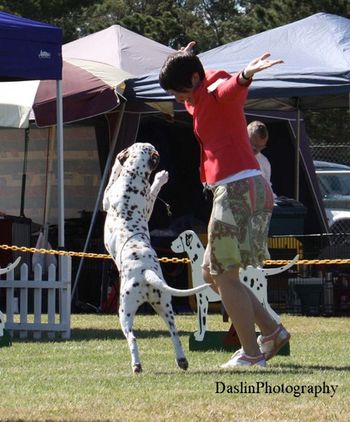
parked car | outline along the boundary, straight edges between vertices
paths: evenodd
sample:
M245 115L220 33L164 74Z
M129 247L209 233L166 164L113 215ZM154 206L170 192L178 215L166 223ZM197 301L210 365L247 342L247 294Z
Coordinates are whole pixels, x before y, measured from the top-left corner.
M350 166L345 165L332 162L320 161L314 161L315 170L316 172L328 222L331 232L340 234L349 233L350 235Z

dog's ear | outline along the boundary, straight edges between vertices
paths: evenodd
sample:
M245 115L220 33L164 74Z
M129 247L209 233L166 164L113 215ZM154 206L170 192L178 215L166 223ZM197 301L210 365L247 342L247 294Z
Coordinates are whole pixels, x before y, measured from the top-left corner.
M149 162L150 170L152 171L158 166L160 159L159 154L157 152L153 152L151 155Z
M185 241L187 246L190 246L192 242L193 238L193 235L191 234L186 234L185 239L186 239Z
M125 161L126 161L129 156L129 152L127 147L126 149L123 149L122 151L118 153L117 158L119 162L120 162L122 166L123 165Z

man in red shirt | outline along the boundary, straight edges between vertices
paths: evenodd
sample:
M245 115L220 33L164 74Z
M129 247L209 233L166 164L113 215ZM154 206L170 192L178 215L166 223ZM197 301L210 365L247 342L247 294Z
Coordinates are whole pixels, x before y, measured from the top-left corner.
M224 306L237 332L242 346L222 368L253 365L266 366L266 361L275 355L291 336L283 326L276 323L250 290L240 283L239 269L248 265L259 266L269 257L267 246L268 229L273 205L273 196L270 186L263 177L249 141L244 109L248 88L255 73L282 62L281 60L270 60L268 52L253 60L239 73L232 75L224 71L205 71L198 57L192 53L193 41L184 49L168 57L160 72L159 78L161 87L175 97L178 102L183 103L193 118L194 131L201 148L200 180L214 192L213 207L208 228L208 242L202 267L204 279L209 282L219 291ZM256 341L255 322L263 333Z

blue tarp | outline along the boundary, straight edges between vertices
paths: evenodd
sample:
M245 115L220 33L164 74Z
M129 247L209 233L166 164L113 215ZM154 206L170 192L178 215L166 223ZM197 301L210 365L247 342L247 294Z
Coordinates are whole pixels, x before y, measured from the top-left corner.
M287 110L298 106L303 109L312 108L349 107L350 77L350 19L326 13L318 13L307 18L236 41L213 49L199 55L206 69L224 69L232 73L242 70L248 62L266 52L270 52L273 59L281 59L285 62L255 75L253 83L250 87L247 108L257 108ZM127 99L154 100L167 100L172 99L160 87L158 83L158 75L154 74L135 79L129 81L125 95Z
M62 57L61 53L62 37L62 32L60 28L9 14L4 12L0 12L0 80L4 81L23 80L58 80L62 79Z

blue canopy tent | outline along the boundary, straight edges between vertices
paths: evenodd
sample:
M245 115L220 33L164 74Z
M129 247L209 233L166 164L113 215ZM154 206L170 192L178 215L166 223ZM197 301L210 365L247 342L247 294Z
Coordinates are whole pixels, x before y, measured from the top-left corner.
M278 112L280 117L285 112L294 112L294 116L291 120L296 139L294 197L299 200L300 155L302 157L304 167L314 168L311 158L301 153L302 123L302 110L315 109L324 109L338 107L349 107L350 79L350 20L339 16L323 13L318 13L304 19L276 28L213 49L198 55L206 69L224 69L232 73L239 71L244 68L249 61L267 51L271 53L271 57L284 59L284 63L257 74L250 88L246 108L247 112L254 112L255 116L263 115L267 111ZM174 99L163 91L158 82L158 73L128 81L124 95L129 101L134 100L136 109L145 109L144 103L152 101L170 101ZM327 229L321 199L317 203L319 216ZM319 197L318 187L313 170L310 172L311 184ZM175 105L175 109L180 110L181 106Z
M62 64L61 55L62 33L61 29L44 23L34 21L17 16L11 15L4 12L0 12L0 37L1 41L0 48L0 77L2 81L7 80L34 80L38 79L45 80L60 80L62 75Z
M272 58L280 58L284 60L284 64L276 66L257 74L249 90L247 109L293 110L297 108L304 109L318 109L334 107L349 107L350 77L350 19L326 13L318 13L304 19L251 36L247 38L220 46L198 55L206 69L216 69L221 68L233 73L244 68L246 64L266 51L270 52ZM128 99L147 101L172 100L161 88L158 82L158 73L130 80L125 94Z
M58 167L57 171L58 183L58 213L59 217L58 226L58 243L59 247L64 247L64 184L63 161L63 119L61 86L62 72L62 56L61 52L62 40L62 32L60 28L43 23L12 15L4 12L0 12L0 81L39 80L57 80L56 86L57 98L56 102L57 116L57 157Z

